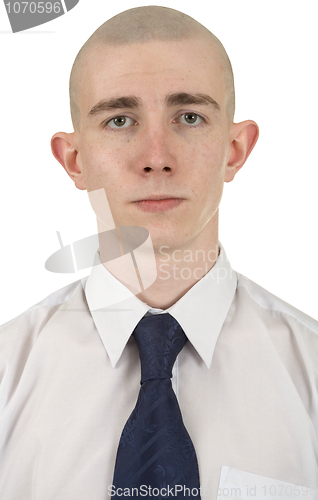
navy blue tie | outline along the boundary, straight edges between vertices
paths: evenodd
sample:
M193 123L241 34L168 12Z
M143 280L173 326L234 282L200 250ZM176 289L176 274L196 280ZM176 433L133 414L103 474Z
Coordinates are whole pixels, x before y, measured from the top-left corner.
M179 323L168 313L144 316L134 330L133 334L139 349L141 364L141 386L136 405L123 429L117 453L113 483L113 498L123 498L125 488L129 498L150 498L165 499L169 498L200 499L200 487L198 466L194 446L183 422L179 405L171 384L172 370L176 357L183 347L187 339Z

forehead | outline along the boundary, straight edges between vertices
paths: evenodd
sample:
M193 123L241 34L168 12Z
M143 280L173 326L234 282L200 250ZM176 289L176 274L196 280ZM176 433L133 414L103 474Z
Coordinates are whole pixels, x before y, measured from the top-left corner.
M163 102L166 95L171 92L212 93L212 97L221 104L225 101L225 76L220 57L213 43L205 39L190 39L179 41L167 42L157 41L117 46L97 45L88 50L83 59L78 76L78 100L81 110L85 113L101 99L114 97L120 95L138 95L142 101Z

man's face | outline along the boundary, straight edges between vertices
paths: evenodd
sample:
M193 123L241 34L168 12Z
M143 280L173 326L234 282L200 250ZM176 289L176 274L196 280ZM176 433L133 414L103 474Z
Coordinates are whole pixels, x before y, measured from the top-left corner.
M210 42L198 39L174 42L155 42L114 47L100 46L91 50L85 58L79 83L79 104L81 115L81 128L77 135L77 162L83 173L83 186L89 191L104 188L116 224L142 226L149 230L155 248L165 244L172 248L188 246L198 238L208 239L211 232L217 228L217 213L222 193L226 166L230 151L230 126L226 113L226 91L222 68ZM166 201L144 201L155 197L165 197ZM103 101L107 101L107 105L95 107Z

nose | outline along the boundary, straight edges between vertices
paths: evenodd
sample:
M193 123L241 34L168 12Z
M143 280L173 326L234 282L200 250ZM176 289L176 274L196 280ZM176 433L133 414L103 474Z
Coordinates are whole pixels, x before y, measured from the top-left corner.
M163 126L157 126L155 127L148 127L141 131L138 138L136 138L137 144L137 149L134 164L139 174L144 176L159 175L171 175L176 171L177 165L175 153L176 153L176 145L173 133Z

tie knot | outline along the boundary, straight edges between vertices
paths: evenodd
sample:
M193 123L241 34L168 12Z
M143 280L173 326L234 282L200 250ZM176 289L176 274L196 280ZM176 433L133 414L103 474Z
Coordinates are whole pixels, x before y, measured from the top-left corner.
M179 323L168 313L151 315L142 318L134 330L133 334L139 349L141 364L141 384L147 380L171 378L173 365L177 356L183 347L187 339Z

